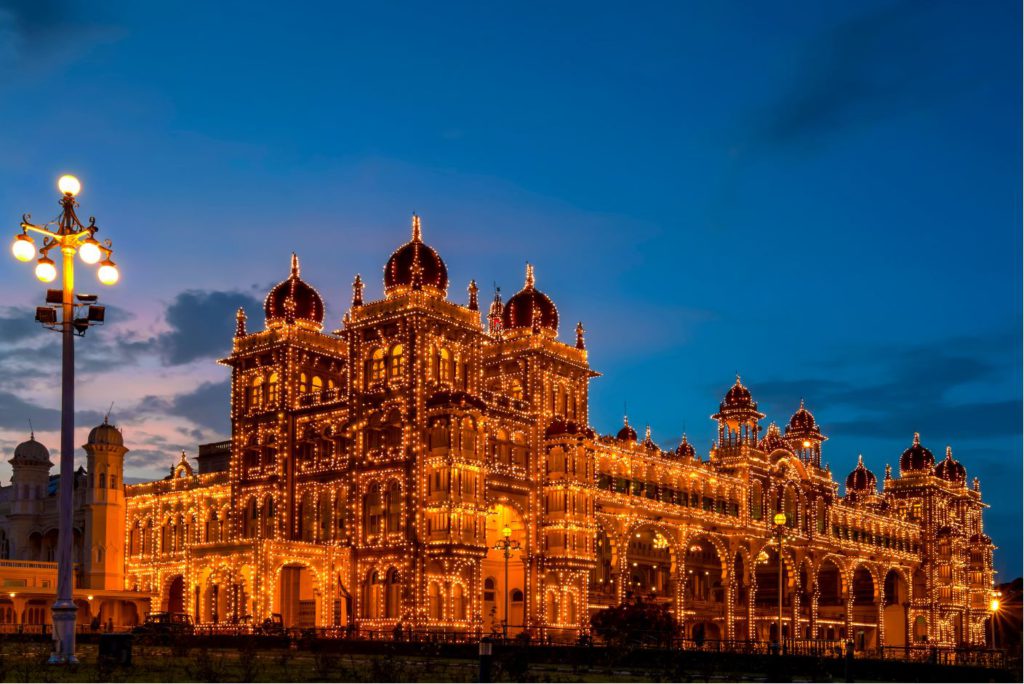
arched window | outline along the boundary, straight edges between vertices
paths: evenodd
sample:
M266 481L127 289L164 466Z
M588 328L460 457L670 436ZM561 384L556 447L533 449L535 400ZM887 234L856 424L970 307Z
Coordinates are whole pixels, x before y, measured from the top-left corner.
M375 619L380 617L380 610L382 585L380 581L379 575L376 571L372 571L368 574L365 586L364 601L364 615L368 618Z
M263 504L262 534L264 538L272 538L274 535L274 502L272 496L267 496Z
M272 406L278 404L280 397L280 387L279 376L277 372L273 372L268 376L267 386L268 404Z
M559 622L558 615L558 600L557 593L553 590L549 589L546 594L545 603L545 609L546 621L550 624L554 624Z
M261 408L263 404L263 390L264 380L262 376L256 376L252 381L250 388L248 404L250 408L255 409Z
M385 350L382 348L378 348L373 351L371 358L369 376L371 382L376 382L384 380L386 372L385 363Z
M400 378L404 375L405 369L405 363L404 348L402 344L396 344L391 351L390 374L392 378Z
M392 533L400 531L400 525L402 506L401 488L397 482L393 482L389 485L386 497L387 519L387 532Z
M381 531L381 520L383 513L382 497L379 484L373 484L363 498L364 520L364 536L371 537L378 535Z
M523 433L517 432L513 434L512 442L513 440L513 463L518 466L522 467L526 467L528 455L528 448L526 442L526 438Z
M431 620L442 620L442 603L439 583L436 581L431 581L428 586L428 613Z
M311 381L311 391L314 393L318 393L322 391L323 387L323 381L320 376L314 375Z
M299 376L299 394L306 394L308 391L308 377L305 372L301 372Z
M521 401L524 397L524 392L522 383L517 379L512 379L510 383L510 393L513 400Z
M116 475L112 474L111 474L109 478L109 488L112 489L117 489L117 480Z
M438 352L437 356L438 362L438 374L437 379L441 382L451 382L452 378L452 366L451 355L448 349L442 347Z
M495 435L495 458L497 462L507 465L511 465L512 459L512 445L507 431L503 429L498 429Z
M300 538L304 541L310 542L314 540L316 513L312 492L307 491L302 496L299 507L299 528Z
M495 602L495 593L496 583L494 577L487 577L484 582L484 587L483 600L486 602Z
M466 603L463 585L455 583L452 589L453 617L456 620L466 620Z
M400 607L401 585L398 570L391 567L386 576L385 595L385 618L396 618L400 616Z
M576 605L575 596L572 592L567 592L565 598L566 620L568 624L575 624L577 620L576 613Z

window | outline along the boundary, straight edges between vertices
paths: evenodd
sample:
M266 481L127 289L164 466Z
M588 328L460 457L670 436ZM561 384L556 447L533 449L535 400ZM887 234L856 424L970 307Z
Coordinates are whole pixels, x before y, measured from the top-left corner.
M301 372L299 378L299 394L306 394L308 391L308 377L305 372Z
M437 379L441 382L451 382L452 378L452 365L450 352L445 348L441 348L438 353L438 374Z
M455 584L452 589L452 599L453 603L454 619L459 620L466 620L466 604L463 585L459 584Z
M517 379L513 379L510 384L510 393L513 400L521 401L524 397L524 393L522 383Z
M268 398L268 404L273 405L279 401L280 395L280 386L278 372L272 372L269 377L267 382Z
M487 577L484 582L484 593L483 597L485 602L495 602L495 587L496 585L494 577Z
M400 525L402 506L401 488L397 482L393 482L389 485L386 499L387 511L387 532L396 532L400 531Z
M311 381L311 391L315 393L321 392L323 388L323 381L321 377L314 375Z
M402 344L397 344L392 348L391 353L390 374L392 378L399 378L403 376L405 371L405 362L404 349Z
M377 382L385 379L385 364L384 360L385 352L383 348L378 348L372 352L370 367L370 382Z
M430 581L428 588L428 612L431 619L436 620L442 619L442 604L439 584L435 581Z
M254 409L258 409L262 407L263 403L263 388L264 380L262 376L258 376L253 379L250 389L249 398L249 406Z

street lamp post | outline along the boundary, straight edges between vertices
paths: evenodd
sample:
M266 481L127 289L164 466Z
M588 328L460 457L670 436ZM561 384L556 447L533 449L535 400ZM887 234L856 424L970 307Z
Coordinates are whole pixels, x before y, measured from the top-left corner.
M999 598L1002 592L996 592L990 602L991 618L992 644L992 649L997 650L997 634L996 630L998 613L1001 605Z
M40 225L32 224L28 213L22 217L21 229L12 246L12 254L20 261L27 262L36 257L35 243L30 233L42 235L43 241L35 269L36 276L44 283L51 283L57 276L56 264L49 257L50 250L59 249L62 262L62 290L47 290L46 302L49 306L36 307L36 320L49 329L62 332L62 379L60 464L57 597L52 607L53 635L56 645L48 661L52 664L72 664L78 662L75 653L75 626L77 609L73 601L73 538L74 414L74 335L83 336L90 326L104 323L105 307L96 305L97 295L74 295L74 257L76 252L86 264L100 263L98 277L103 284L112 285L120 278L117 267L110 258L112 251L109 239L103 245L93 237L98 230L93 217L84 227L74 211L82 184L74 176L66 175L59 179L61 213L56 220Z
M520 548L519 542L511 539L512 530L510 526L506 525L503 529L503 537L497 542L493 548L503 552L504 560L504 616L502 628L503 632L503 641L507 641L509 617L509 563L512 552Z
M776 514L773 519L775 527L774 532L778 545L778 610L777 637L778 653L782 654L783 635L782 637L783 621L783 548L786 533L786 528L788 519L785 513L781 512Z

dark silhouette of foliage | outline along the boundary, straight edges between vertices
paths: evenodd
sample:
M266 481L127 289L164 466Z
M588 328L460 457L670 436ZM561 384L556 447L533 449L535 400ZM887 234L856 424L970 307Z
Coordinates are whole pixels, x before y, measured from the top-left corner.
M645 601L638 596L619 605L606 608L596 613L591 620L593 632L609 645L669 645L678 632L678 624L666 605Z

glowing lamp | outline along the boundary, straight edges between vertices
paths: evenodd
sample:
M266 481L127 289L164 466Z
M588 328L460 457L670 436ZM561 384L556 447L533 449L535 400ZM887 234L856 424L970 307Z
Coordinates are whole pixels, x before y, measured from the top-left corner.
M102 257L102 253L98 243L94 238L90 237L85 240L79 249L79 254L83 262L87 264L94 264L100 261Z
M17 260L24 262L31 260L35 254L35 249L34 242L31 237L25 234L19 234L12 245L12 253Z
M53 281L56 277L57 274L54 262L46 256L39 259L39 260L35 269L35 275L40 281L48 283Z
M775 514L773 520L776 525L785 525L788 519L786 513L779 513Z
M804 440L803 442L803 446L804 448L808 448L811 446L811 442L808 440Z
M115 264L109 258L102 262L97 275L101 283L107 285L112 285L119 281L119 272Z
M511 538L512 531L510 526L505 526L503 529L503 536L507 539Z
M993 612L997 612L1001 605L999 599L992 599L990 603L990 610Z
M60 177L58 181L58 187L61 192L66 195L75 196L81 191L81 183L74 175L67 174Z

